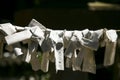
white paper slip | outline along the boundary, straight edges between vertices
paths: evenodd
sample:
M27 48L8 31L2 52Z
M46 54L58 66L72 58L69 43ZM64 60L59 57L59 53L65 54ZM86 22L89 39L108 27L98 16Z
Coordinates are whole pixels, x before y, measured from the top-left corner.
M48 72L49 66L49 52L46 52L42 54L41 66L41 70L44 72Z
M30 59L28 59L31 65L33 70L36 71L40 70L40 62L37 51L38 47L38 42L34 41L35 40L30 40L29 43L28 47L28 51L29 55L32 55L27 57Z
M82 70L83 72L87 72L95 74L96 72L96 67L95 60L94 51L88 48L84 48L84 57L82 66Z
M7 47L12 49L12 47L14 51L16 55L17 56L24 54L23 53L21 48L22 48L21 44L19 43L15 43L17 44L9 45L9 47Z
M59 30L55 31L53 29L50 33L49 39L50 38L51 39L53 46L55 58L56 72L59 70L64 70L64 49L63 36L63 31Z
M56 72L59 70L64 70L64 49L62 39L61 42L56 43L56 45L54 47L55 61L56 68Z
M109 40L106 44L106 46L104 58L104 66L109 66L113 64L114 64L115 57L116 49L116 44L118 43L114 42L109 42Z
M65 56L69 57L70 58L71 58L73 54L75 49L77 49L81 47L81 44L78 38L77 39L77 35L74 35L74 33L70 40L65 52Z
M40 23L34 19L32 19L29 24L28 26L31 27L35 26L39 26L39 28L43 30L43 31L47 29Z
M73 31L65 31L64 34L63 38L64 42L64 48L67 48L70 40L73 34Z
M17 47L15 48L14 49L14 50L17 56L24 54L23 53L21 48Z
M115 42L116 42L118 36L116 32L116 30L107 30L106 33L107 36L110 41Z
M28 49L25 59L25 62L29 63L31 59L31 55Z
M39 58L36 56L38 55L37 52L35 52L31 54L31 58L30 63L32 67L33 70L36 71L40 70L41 64Z
M25 61L29 63L31 59L32 56L31 55L35 53L36 53L36 51L38 47L38 43L34 41L30 40L28 43L28 48L26 56Z
M88 34L84 35L83 36L82 41L82 45L89 48L93 50L97 50L99 46L99 39L101 36L103 32L103 29L95 31L89 31Z
M105 51L104 62L104 66L109 66L113 64L115 59L116 48L117 44L117 40L118 34L117 36L116 30L107 30L106 33L106 43L105 48L106 46Z
M66 57L66 61L65 64L66 68L71 68L72 66L72 58L70 58Z
M25 27L17 26L15 26L15 28L17 31L21 31L25 30Z
M35 26L31 28L30 31L32 32L33 36L40 38L44 38L44 34L43 30L42 30L37 26Z
M24 40L31 38L32 35L30 31L28 30L24 30L26 31L22 31L11 35L6 36L5 39L8 45L10 45Z
M2 30L5 34L6 35L10 35L16 32L15 26L13 26L13 25L9 23L4 23L6 24L0 24L0 30Z
M60 45L56 45L54 48L55 59L56 71L57 72L59 70L64 70L64 49L62 44L62 46ZM58 44L59 44L59 43L58 42ZM60 42L60 44L61 44L61 43ZM58 47L60 48L57 48Z

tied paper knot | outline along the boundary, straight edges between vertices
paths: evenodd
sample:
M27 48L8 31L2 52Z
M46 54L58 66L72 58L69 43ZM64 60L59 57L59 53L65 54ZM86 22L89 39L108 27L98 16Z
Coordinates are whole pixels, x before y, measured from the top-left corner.
M114 62L115 54L115 50L116 46L117 38L116 30L112 30L103 29L95 30L95 31L87 29L81 30L80 31L78 30L69 31L65 30L55 30L49 29L45 27L37 21L34 19L32 19L28 25L24 27L12 25L11 23L0 24L0 35L1 33L0 40L0 58L3 53L4 55L3 49L4 43L8 43L7 44L5 47L6 50L10 52L15 52L17 56L24 55L24 61L31 64L32 68L32 69L36 71L41 70L45 72L48 72L49 67L49 63L50 61L55 63L56 72L60 70L64 70L66 68L65 67L74 69L72 70L75 71L80 71L94 73L95 75L96 71L96 67L95 60L94 51L97 51L99 47L105 47L104 66L109 66L113 64ZM29 45L26 47L23 45L25 44Z

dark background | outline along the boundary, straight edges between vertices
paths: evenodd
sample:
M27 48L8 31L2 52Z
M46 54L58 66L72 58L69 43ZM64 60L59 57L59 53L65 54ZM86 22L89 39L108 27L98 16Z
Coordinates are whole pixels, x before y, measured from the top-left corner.
M94 2L94 0L0 0L0 23L10 22L15 25L24 26L22 27L27 26L31 19L33 18L35 19L44 25L45 27L53 29L62 29L73 30L78 29L76 30L81 30L86 28L95 30L98 29L102 28L115 29L119 29L120 27L120 10L118 9L116 10L115 8L109 9L101 8L101 10L90 10L88 5L86 4L89 2ZM94 75L94 74L79 72L80 71L74 72L69 69L64 70L66 71L59 71L56 75L53 64L51 64L51 67L49 72L47 73L43 73L42 71L38 71L36 72L32 70L30 65L23 62L20 64L14 62L11 64L6 60L2 60L0 61L4 61L0 63L0 75L1 79L0 80L13 80L12 78L18 78L14 80L17 80L22 77L25 76L26 79L24 80L29 80L29 78L31 75L33 76L37 79L34 80L43 80L41 78L42 75L51 75L48 79L44 79L47 80L119 80L119 69L117 70L118 72L114 72L116 67L117 66L113 65L109 67L106 68L102 66L103 52L101 52L105 50L104 49L100 49L97 53L99 53L96 58L98 68L97 69L97 74ZM115 4L119 5L120 1L120 0L97 0L99 1L108 3ZM40 77L39 79L36 78L36 77ZM8 78L8 79L5 78L9 77ZM113 76L116 75L118 76Z

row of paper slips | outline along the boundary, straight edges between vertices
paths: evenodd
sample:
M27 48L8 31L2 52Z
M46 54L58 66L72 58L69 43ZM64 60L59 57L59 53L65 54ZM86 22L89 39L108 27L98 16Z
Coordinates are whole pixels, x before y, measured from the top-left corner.
M95 60L94 51L97 51L99 47L105 47L104 60L103 64L106 66L112 65L114 62L115 56L115 52L117 39L117 35L116 30L110 29L112 30L102 29L96 30L94 31L86 29L80 31L78 30L71 31L63 30L54 30L46 28L34 19L33 18L27 27L22 27L13 25L9 23L1 24L0 25L0 55L4 54L3 49L4 44L8 44L5 47L6 50L10 52L14 51L17 56L24 55L24 61L31 64L33 70L38 71L36 70L41 70L45 72L47 72L49 68L49 63L50 61L55 63L56 72L59 70L64 70L66 66L66 68L70 68L74 71L81 71L85 72L96 73L96 65ZM27 45L27 46L24 45L28 44Z

